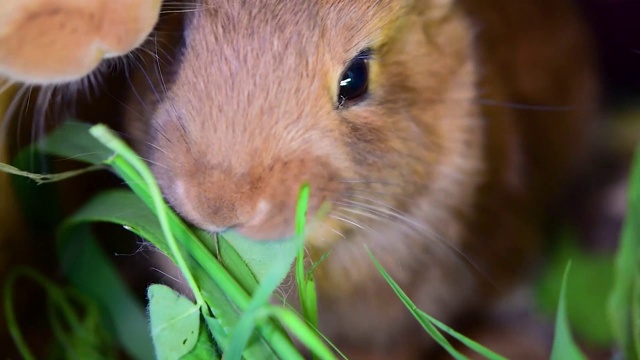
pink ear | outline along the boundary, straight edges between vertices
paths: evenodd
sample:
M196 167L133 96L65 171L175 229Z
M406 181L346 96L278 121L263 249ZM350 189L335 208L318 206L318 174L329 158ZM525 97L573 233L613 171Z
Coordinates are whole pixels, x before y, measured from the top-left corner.
M76 80L93 71L104 58L126 54L140 45L152 30L158 18L161 4L160 0L25 0L21 1L3 1L0 5L0 75L15 81L36 84L58 83Z

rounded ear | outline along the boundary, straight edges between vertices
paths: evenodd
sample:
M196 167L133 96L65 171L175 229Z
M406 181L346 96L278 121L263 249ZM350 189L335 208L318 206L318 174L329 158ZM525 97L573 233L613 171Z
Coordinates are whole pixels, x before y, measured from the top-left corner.
M413 7L417 13L426 21L438 22L447 17L455 6L457 2L454 0L408 0L413 3Z
M159 16L161 0L20 0L20 1L0 1L0 75L8 78L13 81L35 84L47 84L71 81L81 78L95 69L104 58L126 54L141 44L152 30Z

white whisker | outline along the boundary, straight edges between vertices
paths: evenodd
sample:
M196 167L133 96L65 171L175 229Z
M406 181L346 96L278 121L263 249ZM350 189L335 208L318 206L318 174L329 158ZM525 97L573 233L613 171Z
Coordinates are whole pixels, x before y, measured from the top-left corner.
M335 211L328 215L328 216L335 219L339 220L357 227L364 230L365 228L365 227L359 224L354 221L349 220L344 217L344 215L340 216L334 214L335 212Z

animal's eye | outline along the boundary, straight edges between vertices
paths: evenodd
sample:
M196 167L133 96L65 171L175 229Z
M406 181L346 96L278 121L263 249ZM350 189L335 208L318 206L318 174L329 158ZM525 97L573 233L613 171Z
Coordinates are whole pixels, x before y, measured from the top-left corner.
M369 78L369 61L371 57L371 49L365 49L358 54L347 66L343 72L339 84L338 107L340 108L352 105L358 101L362 100L368 91Z

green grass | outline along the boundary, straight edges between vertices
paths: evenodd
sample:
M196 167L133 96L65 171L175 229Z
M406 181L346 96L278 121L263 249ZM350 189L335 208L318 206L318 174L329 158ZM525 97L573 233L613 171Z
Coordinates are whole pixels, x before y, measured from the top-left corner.
M13 314L12 293L18 277L28 274L42 285L51 297L61 300L80 293L86 311L91 327L80 326L84 321L77 316L69 316L62 300L53 301L65 316L51 316L54 333L68 355L83 350L82 346L98 349L108 344L123 350L133 359L191 359L224 355L225 359L304 358L289 337L290 333L318 359L334 359L341 356L316 329L319 322L313 270L318 263L305 267L303 247L308 196L314 190L302 184L296 215L296 237L278 242L252 242L233 235L214 238L185 224L164 202L159 188L146 164L105 126L67 123L55 132L41 144L40 149L49 154L65 158L73 158L90 164L88 170L109 168L124 180L131 189L110 190L96 196L60 226L57 236L58 255L71 288L59 288L40 275L19 268L4 285L5 313ZM148 312L129 291L113 265L92 236L90 224L95 222L114 223L124 227L150 242L170 258L181 270L194 295L194 302L161 285L151 285L148 290ZM618 255L609 303L610 321L599 325L613 331L618 345L628 359L636 359L640 317L640 289L638 221L640 202L640 160L636 160L632 182L629 216ZM430 336L457 359L466 359L448 340L454 339L490 360L503 358L418 309L370 253L373 262L403 303ZM557 304L556 336L551 359L584 359L571 337L565 291L572 286L566 261L562 261L563 274ZM275 306L270 301L274 292L291 270L295 276L301 308L300 314L288 306ZM82 172L67 173L57 176L28 174L14 167L0 164L0 170L42 181L52 181L76 175ZM8 316L9 328L19 350L25 358L32 358L14 317ZM96 335L91 341L80 341L74 338L82 333ZM106 321L108 326L95 320L97 310ZM60 318L73 322L73 326L60 326ZM71 328L71 335L57 330Z
M623 228L619 246L615 261L613 288L609 300L608 308L615 338L623 353L627 359L640 359L640 146L635 154L635 158L631 173L628 206L626 219Z

